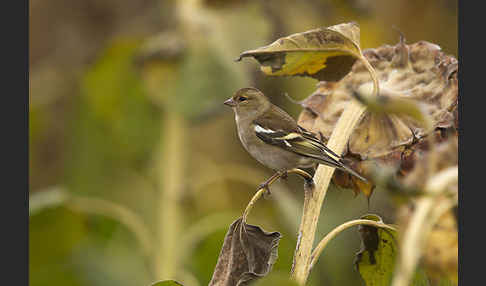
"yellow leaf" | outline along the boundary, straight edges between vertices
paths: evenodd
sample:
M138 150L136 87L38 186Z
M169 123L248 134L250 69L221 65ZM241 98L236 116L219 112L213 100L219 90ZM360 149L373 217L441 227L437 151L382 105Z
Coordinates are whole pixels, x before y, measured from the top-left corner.
M269 45L253 50L246 51L241 54L239 60L245 57L253 56L261 65L261 70L266 74L272 76L310 76L317 79L327 81L337 81L349 73L356 59L361 58L361 51L359 45L359 28L356 22L351 22L324 28L320 28L296 34L281 38Z

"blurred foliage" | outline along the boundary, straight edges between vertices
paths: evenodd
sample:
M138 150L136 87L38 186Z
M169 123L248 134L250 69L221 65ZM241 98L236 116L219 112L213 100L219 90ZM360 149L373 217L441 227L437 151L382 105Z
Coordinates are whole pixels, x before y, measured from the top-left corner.
M152 284L152 286L180 286L183 285L177 282L178 281L170 280L165 280L167 281L163 281Z
M241 213L260 182L270 174L244 151L237 138L232 113L222 107L222 101L242 86L257 86L276 103L296 116L302 109L281 95L285 92L298 101L315 91L316 80L307 78L267 78L259 71L255 62L248 61L238 64L233 62L241 52L270 43L283 36L319 27L354 21L360 24L362 49L396 43L398 36L392 25L402 31L409 42L424 40L439 44L446 53L457 56L457 1L448 0L426 1L317 0L300 1L158 1L152 0L134 1L96 0L76 1L31 1L30 12L29 184L31 196L61 186L72 195L102 199L125 207L139 216L148 226L150 233L166 226L158 224L160 181L159 151L168 139L164 133L165 119L170 110L183 119L184 147L184 179L180 185L177 201L181 217L177 239L210 215L222 215L227 221L210 217L215 223L199 239L175 246L179 254L186 248L191 250L187 258L181 260L177 270L177 281L186 286L207 285L214 270L228 225ZM145 257L133 233L117 220L106 216L87 213L62 204L41 203L29 220L29 263L30 285L146 285L173 277L157 277L151 261ZM288 180L276 183L271 199L258 202L249 219L266 230L282 232L277 260L268 279L284 280L291 267L298 226L294 220L300 217L303 197L301 179L290 176ZM354 251L359 249L359 237L349 231L334 241L316 265L308 285L360 285L360 275L352 269ZM368 206L364 197L353 198L352 191L332 187L326 199L325 219L319 226L317 237L321 237L336 225L367 212ZM177 35L184 44L182 53L175 59L162 58L140 66L136 60L146 43L167 30ZM388 194L377 188L369 208L389 223L395 220Z
M71 133L67 141L70 146L66 167L66 183L70 190L84 192L88 191L96 194L101 191L110 192L111 188L105 189L106 177L116 176L121 170L133 168L138 171L149 158L159 136L159 123L157 109L152 106L145 93L140 79L137 75L132 64L132 59L138 45L134 41L119 41L109 46L95 63L89 68L81 79L80 96L75 99L76 109L72 111L75 117L70 126Z

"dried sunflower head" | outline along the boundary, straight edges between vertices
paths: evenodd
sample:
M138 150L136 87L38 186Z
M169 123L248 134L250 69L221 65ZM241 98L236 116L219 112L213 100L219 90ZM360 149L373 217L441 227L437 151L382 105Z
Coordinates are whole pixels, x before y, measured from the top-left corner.
M438 45L423 41L408 45L401 41L393 46L385 45L378 48L365 50L363 54L374 68L379 80L381 95L409 99L418 102L431 119L434 130L453 130L452 134L457 136L458 123L457 118L458 85L457 76L458 62L454 57L444 54ZM413 154L427 145L422 142L428 134L423 125L411 117L392 114L374 113L366 111L350 139L343 155L354 169L366 175L371 172L371 167L378 163L393 167L400 173L413 166ZM346 106L352 98L352 94L366 84L371 84L371 78L364 64L358 61L354 65L351 72L338 82L320 82L316 91L301 103L304 108L298 119L299 124L306 129L323 135L324 141L329 138L338 120ZM352 188L357 192L362 191L367 195L371 194L372 185L360 185L351 177L336 171L333 181L343 187ZM439 137L448 137L450 132L441 132Z

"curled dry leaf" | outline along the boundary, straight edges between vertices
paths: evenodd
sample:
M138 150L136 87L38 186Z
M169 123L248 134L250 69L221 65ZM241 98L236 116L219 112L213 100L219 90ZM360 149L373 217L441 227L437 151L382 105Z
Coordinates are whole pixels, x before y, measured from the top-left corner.
M273 272L267 276L261 279L254 283L254 286L266 286L270 285L287 286L299 286L299 284L294 280L289 277L288 273L284 271L279 271L281 272Z
M281 38L269 45L253 50L246 51L241 54L238 61L245 57L254 57L261 65L261 70L266 74L272 76L309 76L320 80L333 81L337 81L344 77L351 69L357 58L361 57L360 44L360 33L358 24L354 22L316 29Z
M456 59L443 53L438 45L423 41L408 45L401 41L393 46L385 45L378 48L365 50L363 54L373 67L379 80L380 95L385 98L407 99L418 103L420 107L430 118L432 127L436 130L454 130L453 135L457 136L457 116L458 86L457 75L458 63ZM412 159L408 156L412 147L420 143L429 133L421 122L406 114L388 114L366 111L351 137L343 156L348 160L352 168L361 171L366 177L373 165L370 161L396 167L400 173L403 168L414 164L410 160L404 162L405 158ZM356 62L348 75L338 82L320 82L316 91L300 103L304 108L297 122L306 129L323 135L324 141L328 140L340 116L353 95L367 85L371 85L371 80L366 66L361 62ZM336 170L333 181L343 187L352 187L356 192L364 191L371 194L369 185L363 189L356 183L356 179Z
M376 185L370 180L366 181L366 182L359 179L354 176L350 176L348 173L337 169L334 174L332 179L335 184L343 188L349 189L353 190L355 197L361 192L369 199ZM346 160L350 162L346 164L349 166L359 174L365 174L368 169L366 163L371 163L373 162L368 162L357 164L353 161L348 160Z
M247 285L256 279L266 276L270 271L277 258L277 248L281 236L279 232L265 232L260 227L246 224L240 218L232 223L225 237L223 245L211 280L209 285L223 285L227 286L236 285Z

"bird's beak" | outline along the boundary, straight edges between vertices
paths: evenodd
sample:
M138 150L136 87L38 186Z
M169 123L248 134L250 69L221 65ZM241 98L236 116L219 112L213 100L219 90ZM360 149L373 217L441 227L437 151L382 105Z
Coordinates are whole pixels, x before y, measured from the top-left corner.
M235 107L236 105L235 101L231 98L227 99L225 102L224 100L224 104L229 106L231 107Z

